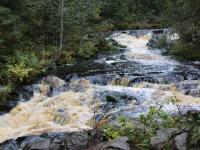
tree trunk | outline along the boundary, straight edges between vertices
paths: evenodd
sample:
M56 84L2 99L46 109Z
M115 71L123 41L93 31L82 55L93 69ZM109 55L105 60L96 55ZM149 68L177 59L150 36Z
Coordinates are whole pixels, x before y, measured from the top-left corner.
M60 0L59 8L60 16L60 32L59 39L60 39L59 43L59 47L57 52L57 56L55 60L55 62L58 60L61 54L63 46L64 31L64 0Z

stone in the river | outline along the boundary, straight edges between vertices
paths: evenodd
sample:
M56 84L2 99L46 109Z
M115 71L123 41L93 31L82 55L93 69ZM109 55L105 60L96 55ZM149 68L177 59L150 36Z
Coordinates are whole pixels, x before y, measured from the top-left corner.
M186 132L182 133L181 134L176 136L174 139L175 146L177 150L186 150L187 148L187 141L188 133Z
M151 146L152 149L157 150L161 150L166 142L169 142L171 137L174 135L178 134L182 131L177 130L179 129L172 128L168 128L170 129L164 129L158 130L156 136L152 138L150 142Z
M183 93L187 95L190 95L196 97L200 97L200 80L186 80L181 82L180 82L176 84L177 89L181 91Z
M41 81L42 85L49 85L49 88L47 88L48 90L48 94L46 95L51 96L58 95L60 93L66 90L66 82L63 80L55 76L48 76Z
M5 144L0 144L0 150L20 150L18 145L16 141L14 140L10 140L5 142L3 143Z
M48 150L50 146L51 142L50 139L42 138L43 137L31 136L33 137L28 137L22 142L21 146L22 150Z
M81 79L79 80L71 81L70 85L69 85L71 90L75 91L76 92L83 92L91 86L90 83L90 81L85 79Z
M108 142L102 143L98 145L97 144L96 150L130 150L129 144L127 143L128 139L127 137L118 137L118 138Z
M118 106L119 105L123 105L127 104L131 101L135 101L136 99L134 96L126 94L126 93L114 91L107 91L109 90L102 92L101 95L101 99L107 102L107 103L112 102L113 105L114 103Z
M67 124L70 118L70 117L66 111L64 110L66 109L59 109L55 111L53 115L54 116L53 119L54 122L60 124L60 125L64 125Z
M48 77L44 78L43 82L44 80L44 82L49 84L53 87L58 88L56 87L61 87L65 85L65 81L55 76L46 76Z

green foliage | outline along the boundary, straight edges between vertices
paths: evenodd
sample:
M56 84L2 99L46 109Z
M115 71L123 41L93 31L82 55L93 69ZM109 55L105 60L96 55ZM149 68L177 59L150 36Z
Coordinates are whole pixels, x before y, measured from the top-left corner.
M165 112L160 109L153 107L152 107L146 115L141 115L137 123L140 126L134 125L134 123L132 121L127 118L123 117L119 117L118 120L119 125L118 126L106 125L101 128L103 129L101 129L105 138L109 140L114 139L120 136L126 136L129 138L130 142L133 142L136 147L141 148L148 148L150 143L150 138L153 137L158 129L169 128L175 127L176 119L169 115Z
M174 45L175 46L171 49L170 53L179 59L184 60L188 60L192 61L196 60L200 60L200 17L199 13L200 7L200 1L196 0L181 0L179 1L175 1L174 6L172 12L174 14L172 18L171 17L171 21L174 27L180 36L180 39L178 43Z
M19 26L16 25L19 20L19 18L11 9L1 6L0 7L0 50L1 54L7 54L11 53L12 49L13 46L14 48L14 44L16 41L17 43L21 36L20 33L19 29L20 30Z
M132 123L130 122L124 117L119 117L118 120L119 126L115 126L107 125L103 126L101 130L102 130L103 134L104 135L106 139L111 140L116 138L120 136L129 136L130 139L133 134L133 132L135 129L133 125L134 124L130 124Z
M187 60L192 61L196 60L200 60L200 49L194 45L186 43L183 43L179 41L172 45L171 49L169 50L169 54L170 54L176 58L183 61Z
M100 38L96 43L96 45L95 45L97 48L98 52L103 53L108 53L113 52L111 53L118 51L120 47L121 48L125 48L125 47L119 44L115 41L110 39L108 40Z
M165 112L161 110L154 107L152 107L148 113L147 115L141 115L140 118L140 122L146 126L151 128L153 129L152 133L153 132L158 129L163 128L172 128L174 126L175 122L174 118L169 115Z
M92 42L85 42L82 47L81 46L78 50L78 55L83 58L87 59L94 55L97 51L97 48L96 48L94 43Z
M0 87L0 109L7 101L7 96L8 98L11 93L13 89L11 88L13 88L11 84L6 85L8 86Z
M6 103L8 98L11 96L12 92L13 92L22 84L26 82L27 83L33 80L39 75L45 73L46 69L47 69L46 66L48 62L49 61L42 60L33 52L26 52L16 51L13 56L8 56L4 57L4 61L5 61L1 67L2 69L0 73L0 82L3 86L0 90L0 105L2 105Z
M120 136L126 136L129 138L129 142L133 144L136 148L141 149L149 149L150 147L150 139L156 135L156 131L160 129L174 128L181 129L186 129L190 131L191 131L191 133L189 138L190 148L194 148L199 146L200 138L200 114L198 113L185 116L171 116L159 108L151 107L149 111L146 115L141 115L137 121L132 121L129 119L125 117L119 117L118 120L118 124L120 125L106 125L102 126L101 130L104 136L107 140L111 140L116 138ZM166 143L166 149L168 145Z
M43 72L45 72L45 67L43 66L47 63L45 62L47 61L41 60L37 57L35 53L29 53L17 51L12 57L7 57L7 64L6 66L9 79L10 80L13 82L17 82L19 83L24 81L25 80L31 80L37 75Z

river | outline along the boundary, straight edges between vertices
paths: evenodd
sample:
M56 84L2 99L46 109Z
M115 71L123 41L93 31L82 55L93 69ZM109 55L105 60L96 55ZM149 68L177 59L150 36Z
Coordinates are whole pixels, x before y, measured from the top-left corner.
M7 140L30 135L36 135L48 132L71 132L91 129L94 123L110 116L126 116L130 118L138 117L141 114L148 112L150 106L162 106L162 109L173 115L179 113L185 114L189 111L200 111L200 71L198 66L178 62L171 58L161 55L162 50L149 50L147 44L151 38L154 30L137 30L133 31L119 31L115 32L109 37L122 45L127 46L119 53L107 56L103 55L96 60L74 66L67 66L58 69L54 76L45 77L36 83L25 87L22 90L18 105L9 112L0 117L0 141L1 143ZM176 102L171 102L175 96Z

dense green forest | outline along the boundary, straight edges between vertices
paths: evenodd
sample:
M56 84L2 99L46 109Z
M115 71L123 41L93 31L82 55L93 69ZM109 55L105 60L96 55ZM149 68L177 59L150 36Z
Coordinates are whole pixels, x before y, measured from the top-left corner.
M59 64L73 63L78 59L80 60L89 59L100 52L106 52L115 50L110 42L105 40L100 33L116 30L155 28L173 28L175 32L179 32L180 40L171 47L168 53L179 59L186 60L200 60L200 0L111 0L32 0L0 0L0 63L1 69L0 78L0 82L2 86L1 95L1 103L3 103L8 95L21 84L29 82L39 75L45 73L48 69L54 65Z

